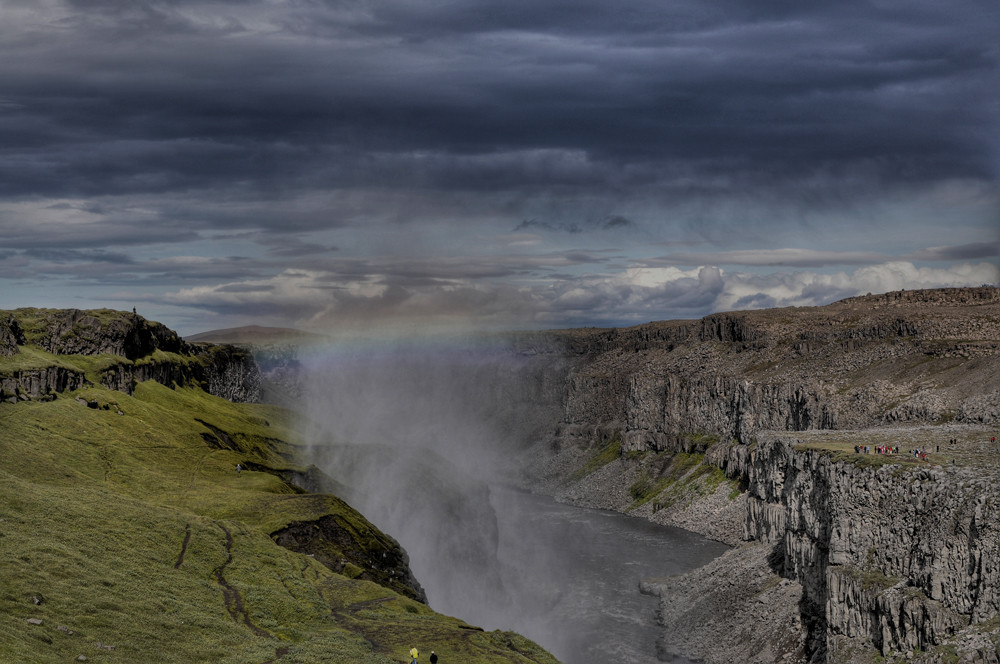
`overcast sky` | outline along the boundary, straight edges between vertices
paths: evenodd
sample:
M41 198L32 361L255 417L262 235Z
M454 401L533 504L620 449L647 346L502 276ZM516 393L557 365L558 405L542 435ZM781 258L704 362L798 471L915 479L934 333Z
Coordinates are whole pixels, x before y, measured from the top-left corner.
M624 325L745 308L823 304L858 293L1000 282L1000 4L996 0L795 2L788 0L434 0L343 1L323 0L0 0L0 309L23 306L132 308L185 334L251 323L319 330L385 330L417 325L507 328Z

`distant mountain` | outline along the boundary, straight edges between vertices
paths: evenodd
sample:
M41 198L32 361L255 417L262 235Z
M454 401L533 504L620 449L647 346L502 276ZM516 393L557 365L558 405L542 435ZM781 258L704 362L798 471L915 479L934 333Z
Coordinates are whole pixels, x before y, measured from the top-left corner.
M325 337L293 328L271 327L252 325L240 327L212 330L185 337L187 342L201 342L223 344L250 344L257 345L291 343L305 343L322 341Z

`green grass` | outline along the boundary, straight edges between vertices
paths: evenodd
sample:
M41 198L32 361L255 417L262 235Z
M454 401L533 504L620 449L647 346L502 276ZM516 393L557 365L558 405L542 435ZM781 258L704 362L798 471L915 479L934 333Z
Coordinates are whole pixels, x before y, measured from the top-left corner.
M863 589L874 594L878 594L896 585L900 579L893 577L889 577L878 570L870 567L862 568L849 565L845 565L840 568L841 572L846 576L853 578L861 583Z
M80 369L68 358L73 356L57 356L47 352L35 346L18 346L19 352L11 356L0 355L0 375L10 375L17 371L42 369L52 366Z
M570 484L580 480L593 473L619 458L621 454L621 439L616 437L602 445L592 457L588 461L585 465L578 469L565 480L565 483Z
M355 563L337 575L314 559L277 546L268 534L290 523L335 514L360 547L377 547L389 540L358 513L335 497L305 494L285 483L277 473L296 468L296 425L283 410L268 406L230 403L192 387L172 389L148 381L137 386L134 397L92 386L47 403L0 404L0 662L72 662L82 653L91 662L351 662L374 663L403 662L410 647L437 651L445 661L524 664L556 661L535 644L508 632L481 632L380 585L358 578L365 570ZM235 474L236 462L251 462L265 470ZM73 399L79 396L116 407L90 409ZM28 624L29 617L43 620L41 625Z
M8 357L0 355L0 376L6 375L10 376L19 371L37 370L49 367L59 367L73 370L82 374L92 383L99 385L105 372L118 366L140 366L152 364L172 364L186 366L210 361L211 357L182 355L157 349L148 355L132 361L124 357L110 354L84 355L73 354L61 355L50 353L34 345L20 346L17 354Z
M682 500L712 494L724 483L730 483L734 485L735 495L740 494L738 489L719 467L705 462L703 453L688 453L680 452L670 456L669 463L658 476L652 476L649 468L643 471L630 488L630 494L634 501L629 509L633 510L655 499L654 511L675 505ZM730 498L736 498L731 493Z
M953 460L959 466L968 465L978 457L975 453L971 455L960 446L954 448L946 444L946 434L934 434L932 426L927 426L918 434L912 432L896 433L891 429L877 432L864 432L842 431L824 432L820 435L809 435L814 432L798 432L805 440L795 445L795 449L815 451L828 456L835 463L849 463L866 468L877 468L885 466L896 466L902 471L919 469L932 465L951 465ZM892 445L901 448L898 454L876 454L873 449L877 445ZM911 448L932 449L940 446L941 452L928 452L925 459L915 457L910 452ZM868 445L873 448L871 453L854 452L855 445Z

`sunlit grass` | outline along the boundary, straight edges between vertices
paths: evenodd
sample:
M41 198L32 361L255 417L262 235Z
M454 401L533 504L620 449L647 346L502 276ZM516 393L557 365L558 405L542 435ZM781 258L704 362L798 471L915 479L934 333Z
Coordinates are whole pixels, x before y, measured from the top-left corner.
M91 662L268 662L403 662L410 647L437 651L445 662L556 662L549 654L515 634L481 632L374 583L338 575L311 558L277 546L268 534L290 523L336 514L360 546L374 546L385 536L337 497L305 494L284 482L278 471L300 469L293 423L285 412L270 406L230 403L192 387L172 389L149 381L138 385L133 396L93 386L52 401L0 404L0 662L72 662L82 653ZM240 608L227 601L220 577L239 594ZM235 464L250 462L263 470L235 473ZM100 404L95 410L75 400L77 396ZM45 360L40 351L21 358ZM41 625L28 624L29 617L43 620Z
M596 452L582 467L578 469L567 478L566 483L573 483L593 473L619 458L621 454L621 442L620 438L615 438L600 446Z
M794 444L797 449L817 451L827 455L835 462L845 462L867 467L897 466L903 469L918 469L932 466L953 467L969 466L995 470L1000 448L989 440L997 434L996 430L978 426L947 427L930 425L926 426L874 429L868 430L814 431L794 433L796 440ZM898 447L899 453L877 455L875 448L880 445ZM855 452L855 445L871 447L870 453ZM920 449L926 456L916 457L912 451Z

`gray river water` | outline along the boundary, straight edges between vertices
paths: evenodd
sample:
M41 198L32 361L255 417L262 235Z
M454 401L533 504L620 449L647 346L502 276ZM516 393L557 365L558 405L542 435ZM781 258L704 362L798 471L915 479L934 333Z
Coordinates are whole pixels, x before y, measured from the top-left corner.
M541 644L565 664L656 663L656 642L662 635L656 621L657 599L638 592L639 581L684 572L704 564L726 551L727 547L685 530L663 526L615 512L585 509L557 503L549 498L506 489L493 488L490 496L498 517L500 575L510 596L504 606L485 611L479 623L475 614L462 617L490 629L512 629ZM433 588L427 588L433 606Z

